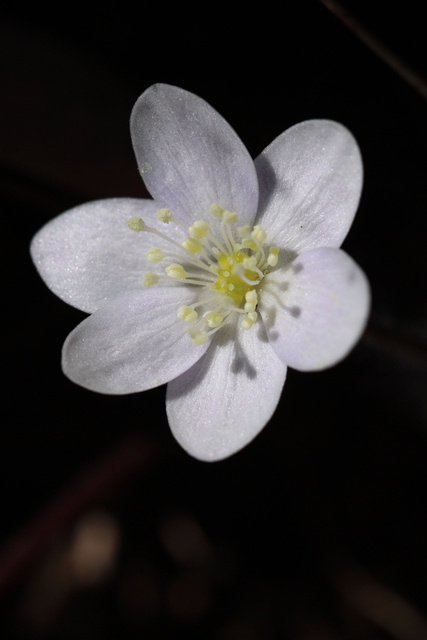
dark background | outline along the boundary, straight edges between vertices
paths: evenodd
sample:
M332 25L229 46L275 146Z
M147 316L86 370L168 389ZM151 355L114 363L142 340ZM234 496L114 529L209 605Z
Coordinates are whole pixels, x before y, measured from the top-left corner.
M384 62L320 2L282 3L282 14L268 1L234 15L230 3L185 7L175 4L90 4L5 6L0 18L0 192L3 226L2 254L4 399L1 435L0 624L1 638L74 640L122 638L230 640L422 640L427 638L427 535L426 264L427 100ZM210 465L191 459L172 439L164 413L165 388L125 397L104 397L75 386L60 371L60 351L64 338L84 316L55 297L43 284L31 263L28 248L32 236L45 222L68 208L91 199L118 196L148 197L136 168L128 128L129 115L136 98L155 81L175 84L202 96L232 124L254 157L285 128L307 118L330 118L346 124L360 144L365 166L365 185L359 212L344 247L369 275L374 303L366 334L350 356L337 367L317 375L289 372L280 406L270 423L249 447L228 460ZM420 3L349 2L343 4L370 31L419 74L427 76L425 29Z

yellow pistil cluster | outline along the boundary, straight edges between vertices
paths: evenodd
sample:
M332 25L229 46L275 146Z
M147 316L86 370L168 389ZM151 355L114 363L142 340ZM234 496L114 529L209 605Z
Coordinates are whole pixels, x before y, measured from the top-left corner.
M183 262L172 262L165 267L165 275L159 275L149 271L144 274L142 284L147 287L157 284L160 278L165 277L187 285L193 285L205 287L208 296L191 305L182 305L177 310L178 317L184 322L191 325L187 331L195 346L205 343L208 337L225 325L236 313L243 315L241 325L243 329L250 329L257 319L258 295L261 289L261 283L269 269L277 265L279 252L279 248L274 246L270 247L267 254L264 245L266 233L258 224L253 227L246 225L233 229L238 220L237 214L223 208L218 203L213 203L210 208L212 215L221 220L219 239L213 235L207 222L203 220L197 220L189 227L173 217L168 209L161 209L156 213L157 219L168 225L171 221L185 229L187 236L184 241L180 243L152 227L148 227L139 217L128 219L128 227L137 232L150 232L166 240L173 248L172 252L166 252L160 248L154 246L149 249L146 256L150 263L159 263L165 258L177 259Z

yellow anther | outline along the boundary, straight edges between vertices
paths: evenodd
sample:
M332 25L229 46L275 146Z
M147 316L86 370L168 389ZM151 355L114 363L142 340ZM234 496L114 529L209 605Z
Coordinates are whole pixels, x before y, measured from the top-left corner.
M269 250L269 255L267 259L268 264L271 266L276 266L278 262L279 249L280 248L276 246L272 246Z
M158 283L159 278L158 275L150 271L143 273L142 285L148 288Z
M261 225L255 225L251 234L254 239L258 240L258 242L262 244L265 241L267 233L259 226Z
M166 255L160 248L156 247L152 247L147 251L146 258L147 260L152 263L157 263L161 261L165 256Z
M244 248L248 248L254 250L255 252L258 248L256 243L255 240L250 237L246 238L243 238L242 240L242 244Z
M226 254L221 253L217 256L219 267L223 270L227 272L230 266L230 258L231 257ZM233 258L231 258L231 263L233 262Z
M255 257L253 255L252 257L248 257L243 259L242 263L244 268L248 270L255 270L257 266L257 262Z
M254 290L250 290L245 294L245 298L248 303L252 303L256 305L258 300L257 292Z
M181 280L185 279L188 275L188 274L182 266L182 265L176 263L172 263L166 267L165 271L168 276L175 279Z
M127 219L127 224L130 229L136 232L140 232L144 230L146 226L142 218L138 217L133 217L128 220Z
M192 238L199 239L199 240L208 235L210 230L208 225L205 221L201 220L196 220L189 228L189 236Z
M216 217L220 218L224 223L229 224L233 224L237 222L238 217L237 213L232 212L224 208L217 203L213 203L210 207L210 212Z
M221 314L217 313L218 314L213 314L208 317L205 321L207 325L211 328L215 328L219 326L223 321L225 317Z
M227 224L234 224L238 221L238 217L237 213L226 210L223 211L222 218L223 222Z
M188 330L188 333L192 340L194 346L198 346L205 343L207 340L208 335L204 332L202 332L198 329L199 328L193 327Z
M247 224L237 228L237 232L239 236L241 239L248 238L250 237L252 229L250 225L248 224Z
M217 203L213 203L209 208L211 213L216 217L223 219L222 218L225 209Z
M156 216L158 220L164 222L162 223L168 224L172 218L172 214L170 212L167 208L163 208L161 209L160 209L156 212Z
M192 308L186 305L183 305L178 308L177 313L178 318L182 320L187 323L192 323L197 320L198 316L197 312Z
M252 327L253 323L249 317L245 317L242 321L241 323L241 327L246 330L250 329Z
M258 299L257 300L257 295L256 291L252 290L247 292L245 296L246 302L244 306L244 310L248 313L255 312L256 307Z
M188 251L193 254L200 253L202 252L203 246L202 241L198 239L192 237L188 237L187 239L182 242L182 246Z
M195 220L188 228L188 235L183 241L170 238L158 229L147 226L140 217L131 218L127 223L131 230L150 232L173 244L175 248L181 248L185 265L191 264L196 267L195 273L190 267L188 272L181 263L169 263L164 270L167 276L186 285L197 285L211 292L203 297L200 302L190 305L181 305L176 311L178 318L188 325L187 332L195 347L206 343L209 337L232 318L236 319L240 316L241 329L248 330L257 322L258 293L257 288L271 267L277 266L280 247L262 247L267 235L260 225L244 225L235 230L230 226L237 222L238 214L226 209L217 203L210 205L210 212L222 221L219 240L212 235L209 225L205 220ZM153 245L146 253L147 260L152 263L158 263L169 255L170 259L176 255ZM143 274L142 284L147 288L156 284L162 276L149 271ZM167 208L156 211L157 220L167 224L171 221L178 222ZM200 307L204 309L199 313L195 309Z

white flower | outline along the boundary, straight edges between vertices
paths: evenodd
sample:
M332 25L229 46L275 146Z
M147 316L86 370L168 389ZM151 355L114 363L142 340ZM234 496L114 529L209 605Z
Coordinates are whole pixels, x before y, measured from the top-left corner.
M234 130L206 102L189 92L167 85L153 85L138 99L131 117L132 139L140 172L154 201L122 198L86 203L52 220L34 238L31 249L34 262L50 289L71 305L91 314L68 336L63 349L63 370L71 380L89 389L108 394L136 393L167 383L167 415L174 436L191 455L203 460L218 460L237 452L255 437L271 417L280 398L287 366L303 371L327 368L341 360L356 343L365 325L369 306L369 286L362 271L347 254L338 249L350 228L359 200L362 182L362 165L358 147L347 129L332 121L316 120L300 123L282 134L253 162Z

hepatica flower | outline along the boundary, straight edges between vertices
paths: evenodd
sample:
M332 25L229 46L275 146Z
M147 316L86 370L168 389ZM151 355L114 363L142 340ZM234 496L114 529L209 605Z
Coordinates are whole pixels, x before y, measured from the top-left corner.
M348 231L358 205L362 182L362 164L357 144L347 129L334 121L314 120L299 123L278 136L254 162L236 133L218 113L199 97L176 87L161 84L150 87L139 97L131 116L132 139L140 173L153 200L121 198L91 202L77 207L52 220L34 238L31 249L33 260L50 289L68 303L90 314L64 341L62 369L71 380L91 390L107 394L124 394L144 391L168 382L166 408L172 433L188 453L202 460L220 460L240 450L260 432L276 410L288 366L301 371L320 370L334 365L348 354L362 333L369 308L369 288L365 275L350 257L339 248Z

